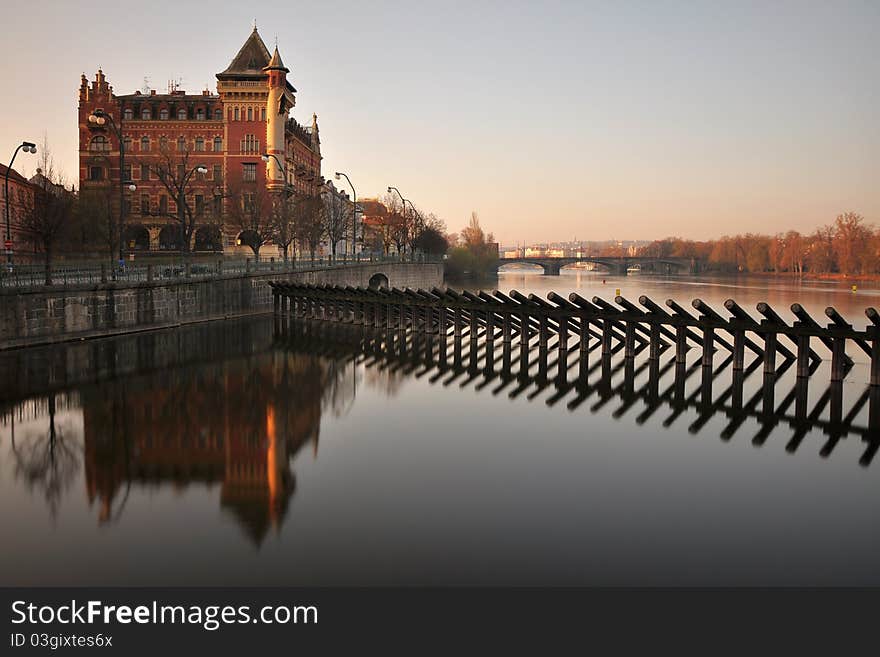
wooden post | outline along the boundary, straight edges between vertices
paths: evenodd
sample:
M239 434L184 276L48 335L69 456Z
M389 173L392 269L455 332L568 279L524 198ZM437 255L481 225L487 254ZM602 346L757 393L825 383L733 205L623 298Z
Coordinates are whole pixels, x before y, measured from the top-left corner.
M460 340L462 336L462 314L460 308L456 307L453 312L453 320L454 336L456 340Z
M733 353L733 367L734 371L742 371L744 368L745 333L744 329L736 329L733 336L734 340L733 344L734 348Z
M880 327L876 326L872 326L868 328L868 330L871 340L870 386L880 386Z
M649 349L649 360L654 361L658 361L660 357L661 343L661 332L659 323L655 321L651 321L650 326Z
M633 359L635 355L635 322L631 320L626 322L625 327L625 359Z
M676 363L681 364L686 363L687 343L687 326L683 325L678 325L676 328Z
M714 354L714 343L715 333L713 327L705 326L703 330L703 342L702 365L705 368L711 368L713 364Z
M610 319L606 316L603 320L602 343L602 347L601 352L603 357L611 355L611 348L613 332L613 327Z
M844 362L846 339L843 337L834 337L832 347L831 381L834 382L842 381L845 374L845 366Z
M512 331L511 330L511 314L508 312L504 312L502 315L502 339L505 344L510 344Z
M810 376L810 336L805 334L797 336L797 378L806 378Z
M545 313L541 313L539 320L539 346L545 348L547 347L548 343L548 325L547 318Z
M778 339L778 335L775 331L771 331L765 334L764 361L764 374L771 374L775 373L776 365L776 356Z

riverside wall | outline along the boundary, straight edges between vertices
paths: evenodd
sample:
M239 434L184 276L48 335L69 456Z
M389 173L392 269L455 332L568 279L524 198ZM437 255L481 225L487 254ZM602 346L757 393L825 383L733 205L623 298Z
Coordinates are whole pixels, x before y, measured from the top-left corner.
M375 275L383 275L391 287L429 288L443 284L443 265L439 263L374 262L287 272L267 272L132 283L103 283L0 290L0 349L4 349L177 326L190 323L272 312L274 299L267 281L273 280L336 285L367 286Z

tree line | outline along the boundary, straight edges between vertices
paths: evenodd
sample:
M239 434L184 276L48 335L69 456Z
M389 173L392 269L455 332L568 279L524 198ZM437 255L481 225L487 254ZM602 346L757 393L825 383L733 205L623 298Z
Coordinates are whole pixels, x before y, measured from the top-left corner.
M639 256L698 258L712 271L762 273L770 272L800 274L808 273L821 274L865 275L880 274L880 228L866 222L863 216L854 212L846 212L837 216L833 223L823 226L808 235L793 230L772 235L750 233L723 237L715 240L703 241L669 238L655 241L637 250ZM618 255L613 248L601 255Z

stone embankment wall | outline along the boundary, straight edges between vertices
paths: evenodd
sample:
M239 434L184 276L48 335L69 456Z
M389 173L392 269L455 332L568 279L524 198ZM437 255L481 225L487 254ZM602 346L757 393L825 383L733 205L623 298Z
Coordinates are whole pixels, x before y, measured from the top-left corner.
M172 281L70 285L17 290L13 289L0 290L0 349L34 345L104 335L110 335L273 311L273 300L269 280L286 280L318 284L367 286L374 275L382 273L393 287L429 288L443 284L443 265L438 263L390 263L376 262L322 269L198 278L183 278Z

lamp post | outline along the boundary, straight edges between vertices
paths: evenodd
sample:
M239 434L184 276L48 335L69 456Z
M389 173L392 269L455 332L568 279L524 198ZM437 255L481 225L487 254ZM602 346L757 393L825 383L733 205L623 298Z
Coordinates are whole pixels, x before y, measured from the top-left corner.
M342 176L345 178L352 190L353 198L352 237L352 256L356 256L357 223L357 197L355 188L347 174L343 172L335 172L334 176L336 180L340 180ZM363 228L361 234L363 239Z
M124 215L124 197L126 185L124 179L124 146L122 128L122 120L120 117L120 124L116 123L111 115L101 109L96 109L88 118L89 123L95 126L103 126L109 124L118 140L119 156L119 180L120 178L119 197L118 242L119 250L118 257L120 264L124 263L124 248L123 237Z
M5 246L7 255L7 269L10 274L13 268L12 261L12 245L11 234L10 211L9 184L9 176L15 159L20 149L25 151L24 152L33 154L36 153L36 144L22 140L22 143L16 148L5 173L5 191L4 195L5 207L6 231L6 242Z

